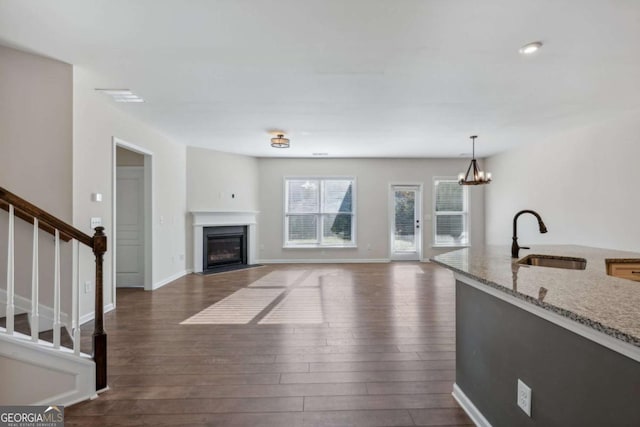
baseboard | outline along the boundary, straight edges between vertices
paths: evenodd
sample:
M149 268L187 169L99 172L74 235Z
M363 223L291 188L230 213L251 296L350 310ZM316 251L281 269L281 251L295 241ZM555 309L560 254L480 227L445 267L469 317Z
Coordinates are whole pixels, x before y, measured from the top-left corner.
M170 283L171 282L176 280L188 274L189 274L189 270L184 270L182 271L177 273L162 280L157 282L152 285L152 290L155 290Z
M454 398L475 424L476 426L481 427L492 427L488 421L471 401L458 386L458 385L454 383L452 395Z
M347 259L342 258L338 259L265 259L256 261L257 264L295 264L299 263L306 264L306 263L313 264L331 264L348 263L350 264L355 263L355 264L362 263L389 263L390 259L386 258L382 259Z
M92 310L92 312L86 314L80 317L79 321L80 325L82 325L88 322L93 320L95 318L95 314ZM114 310L116 306L112 303L111 303L104 306L104 312L107 313Z

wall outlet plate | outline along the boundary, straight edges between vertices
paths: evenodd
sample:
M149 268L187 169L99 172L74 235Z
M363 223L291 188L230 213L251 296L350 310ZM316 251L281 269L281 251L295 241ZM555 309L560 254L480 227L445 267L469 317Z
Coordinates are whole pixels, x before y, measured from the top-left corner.
M93 231L96 227L101 226L102 226L102 218L100 217L91 217L90 223L90 227Z
M518 378L517 387L517 403L520 408L531 418L531 400L532 392L531 388L519 379Z

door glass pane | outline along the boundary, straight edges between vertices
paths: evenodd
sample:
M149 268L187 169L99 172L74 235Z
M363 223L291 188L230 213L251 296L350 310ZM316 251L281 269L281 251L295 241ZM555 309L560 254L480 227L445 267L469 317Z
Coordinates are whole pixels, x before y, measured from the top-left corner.
M395 190L395 225L393 247L394 252L415 252L417 249L416 245L415 226L416 222L415 213L415 205L416 191L411 191Z

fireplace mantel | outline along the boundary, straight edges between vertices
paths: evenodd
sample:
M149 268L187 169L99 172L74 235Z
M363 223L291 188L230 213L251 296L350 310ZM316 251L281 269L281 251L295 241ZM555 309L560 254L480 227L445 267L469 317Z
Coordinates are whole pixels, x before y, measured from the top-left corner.
M248 239L247 258L248 264L254 264L256 257L256 218L259 212L257 211L239 211L217 210L199 210L190 212L193 219L193 271L197 273L203 271L203 228L214 226L247 226Z

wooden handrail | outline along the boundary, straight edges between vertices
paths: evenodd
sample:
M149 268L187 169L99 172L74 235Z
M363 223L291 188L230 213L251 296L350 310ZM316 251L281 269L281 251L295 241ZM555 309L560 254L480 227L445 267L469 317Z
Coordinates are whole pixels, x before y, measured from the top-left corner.
M92 237L86 234L18 196L1 187L0 188L0 208L9 211L9 205L13 206L13 211L15 216L33 224L38 218L38 227L43 230L55 235L57 229L60 239L66 241L73 239L91 248L95 256L96 269L95 282L95 314L93 338L93 359L96 366L96 390L99 391L107 388L107 335L104 329L103 320L104 307L103 302L103 256L107 249L107 237L104 233L104 227L96 227L94 236Z
M15 213L17 217L33 224L33 218L39 219L39 227L44 230L52 234L55 229L59 230L63 240L68 241L71 239L75 239L89 247L93 248L93 241L92 237L86 234L36 206L3 188L0 186L0 208L7 210L9 204L13 205L15 209Z

